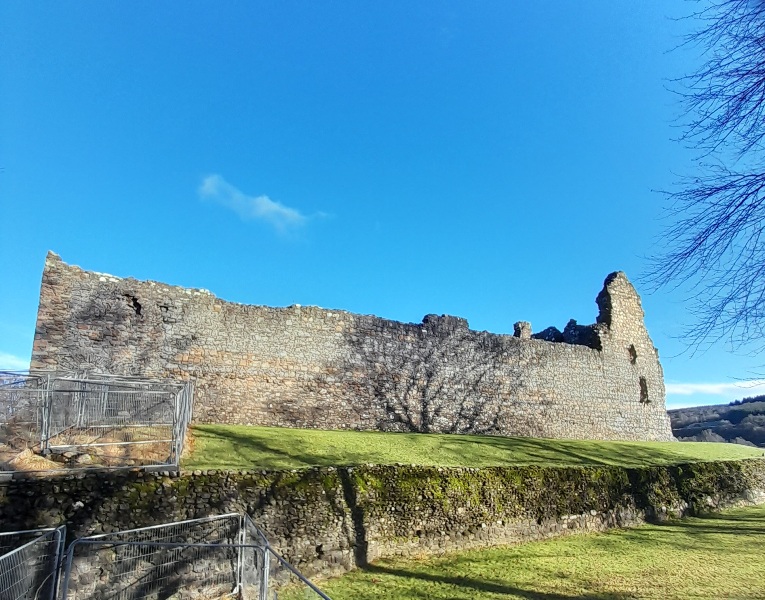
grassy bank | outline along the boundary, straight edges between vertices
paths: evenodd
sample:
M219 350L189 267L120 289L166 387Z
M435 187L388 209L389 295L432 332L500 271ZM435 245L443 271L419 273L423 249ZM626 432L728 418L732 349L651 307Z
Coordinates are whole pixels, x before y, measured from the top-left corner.
M406 464L473 467L526 465L533 464L552 466L591 465L645 466L699 461L726 460L763 456L762 449L730 444L661 442L612 442L456 435L307 430L264 427L200 425L192 428L192 450L181 464L184 469L250 469L257 468L282 469L315 466L340 466L362 464Z
M511 599L537 600L718 599L765 599L765 507L731 510L722 514L703 518L689 518L667 524L572 537L511 547L469 552L424 560L384 560L369 567L323 583L321 587L335 600L396 599L468 600Z

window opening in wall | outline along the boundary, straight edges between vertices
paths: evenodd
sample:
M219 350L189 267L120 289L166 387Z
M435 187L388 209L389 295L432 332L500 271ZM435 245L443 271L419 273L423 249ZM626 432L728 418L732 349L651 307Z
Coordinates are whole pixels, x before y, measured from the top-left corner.
M137 316L141 316L142 306L137 297L127 294L126 293L125 297L129 306L134 310Z
M632 364L636 364L637 354L636 350L634 345L631 344L628 348L628 352L631 365Z
M645 377L639 377L640 398L640 402L646 404L650 402L648 392L648 388L647 383Z

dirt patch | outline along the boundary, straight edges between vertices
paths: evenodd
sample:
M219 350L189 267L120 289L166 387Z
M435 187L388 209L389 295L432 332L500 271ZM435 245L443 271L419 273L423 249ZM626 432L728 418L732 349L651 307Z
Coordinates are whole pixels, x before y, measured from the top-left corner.
M61 468L61 464L55 462L37 454L28 448L12 456L7 450L0 448L0 470L15 471L39 471L56 470Z
M172 429L168 427L131 427L97 430L90 429L82 430L71 429L52 437L50 441L51 453L46 456L40 454L36 436L15 434L0 437L0 460L0 471L40 471L93 468L136 467L151 465L162 465L170 462ZM187 443L183 455L189 454L194 441L187 437Z
M196 447L196 441L195 437L191 428L189 428L186 433L184 441L184 446L181 455L181 459L185 459L189 457L194 451Z

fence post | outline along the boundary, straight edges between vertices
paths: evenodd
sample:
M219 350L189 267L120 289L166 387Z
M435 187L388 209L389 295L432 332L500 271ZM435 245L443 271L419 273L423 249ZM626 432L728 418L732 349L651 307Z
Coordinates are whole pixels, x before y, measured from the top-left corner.
M175 395L175 404L173 430L173 436L171 462L175 467L179 467L180 459L182 454L185 441L186 430L190 423L193 398L193 382L190 380L185 382L183 386Z
M268 600L269 577L270 565L269 547L267 546L262 547L263 553L263 562L260 575L260 589L259 600Z
M243 558L244 546L246 542L245 531L245 524L244 515L239 515L239 530L237 533L237 545L238 543L237 554L236 583L235 592L240 599L244 600L243 569Z
M87 419L85 418L86 414L87 404L86 393L88 388L88 384L81 380L77 386L77 391L72 391L72 396L75 400L75 404L77 407L77 427L81 428Z
M78 541L76 538L75 540L71 542L66 550L64 557L65 564L63 573L63 577L59 577L58 585L60 590L59 597L63 600L67 600L69 591L69 583L71 575L73 559L76 545Z
M54 583L51 587L51 593L50 600L55 600L58 596L58 592L60 580L60 570L63 565L66 530L66 525L57 527L55 536L56 542Z
M47 374L45 380L42 407L41 447L41 451L42 455L48 455L50 452L50 434L51 426L50 422L51 414L51 401L50 397L51 379L51 374Z
M179 433L180 429L180 411L179 409L182 402L183 392L183 388L174 394L173 420L170 463L175 467L179 467L179 462L180 454L178 446Z

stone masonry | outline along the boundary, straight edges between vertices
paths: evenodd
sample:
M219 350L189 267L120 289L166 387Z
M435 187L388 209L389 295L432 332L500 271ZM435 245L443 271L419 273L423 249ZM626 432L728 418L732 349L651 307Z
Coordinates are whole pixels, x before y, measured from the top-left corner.
M467 321L456 317L427 315L421 324L407 324L364 315L296 305L282 309L225 302L208 292L85 271L49 253L44 266L31 369L85 370L197 381L193 422L371 430L472 433L582 439L671 440L662 371L656 351L646 329L639 295L621 271L609 275L596 301L600 310L595 325L580 326L571 320L562 333L553 327L532 335L530 323L518 322L513 336L469 330Z
M334 575L385 557L398 556L420 557L548 538L578 532L628 526L737 505L765 502L765 460L714 462L629 469L615 466L577 467L518 466L475 469L414 466L371 466L247 472L197 471L172 476L136 471L103 472L55 477L14 479L0 486L0 522L7 531L66 524L69 541L80 536L119 531L232 512L248 513L266 532L275 549L307 576Z

